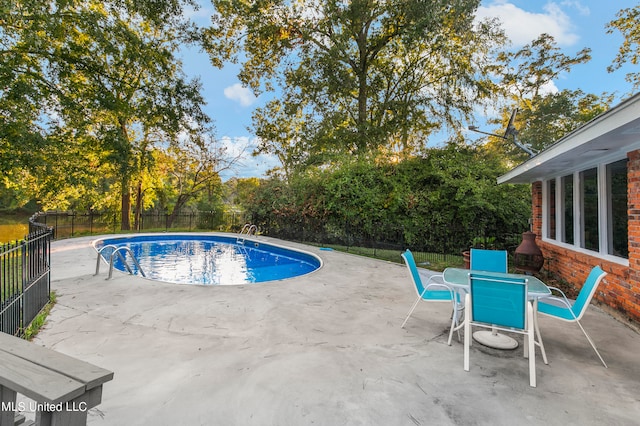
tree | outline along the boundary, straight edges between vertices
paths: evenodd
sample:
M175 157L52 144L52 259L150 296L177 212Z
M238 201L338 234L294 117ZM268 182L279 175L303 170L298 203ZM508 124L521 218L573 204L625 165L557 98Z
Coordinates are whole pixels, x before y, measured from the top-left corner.
M261 143L259 150L279 155L287 172L304 163L327 163L336 154L347 153L359 155L384 149L411 150L422 147L428 134L443 126L458 128L461 117L469 117L475 103L491 94L494 88L488 76L490 51L503 37L489 21L474 27L474 12L480 1L466 0L409 0L377 1L373 0L289 2L281 0L213 0L218 12L206 36L206 46L214 64L220 65L226 60L236 60L241 48L246 58L239 76L242 82L258 92L280 86L283 95L255 113L254 126Z
M146 149L143 134L155 133L159 135L158 139L172 139L180 132L191 128L190 122L205 123L209 120L200 109L204 101L200 93L200 86L197 81L187 82L174 55L180 37L175 28L138 23L124 11L95 7L86 13L95 19L83 21L79 34L68 42L69 54L59 65L58 77L62 87L68 88L63 100L70 99L74 105L65 105L60 114L77 128L91 120L89 131L95 133L102 149L109 153L108 160L117 165L121 195L121 229L128 229L131 207L131 177L139 171L135 168L141 162L136 159L144 154ZM88 50L81 41L87 38L94 41ZM83 110L76 109L79 104Z
M170 227L177 216L188 203L197 199L202 193L213 194L221 191L222 183L220 177L220 173L231 168L239 160L240 156L232 157L227 156L226 148L216 141L212 133L204 133L196 132L178 143L171 144L166 151L160 154L162 159L159 163L160 173L166 178L162 190L162 197L165 201L165 207L171 208L167 221L167 227Z
M573 66L587 62L591 59L589 48L583 48L573 57L563 54L556 45L555 40L551 35L543 33L536 39L516 52L502 52L497 59L504 64L501 71L502 86L516 101L524 103L544 94L548 87L561 73L570 71Z
M553 82L561 73L568 72L575 66L590 60L590 49L584 48L572 56L563 54L557 46L553 37L543 33L539 38L515 52L503 52L497 57L503 64L501 78L507 101L502 110L501 119L493 121L504 130L514 109L518 110L515 123L518 141L528 146L535 152L539 152L565 135L607 109L612 99L610 95L604 94L600 96L585 93L579 90L554 90ZM527 159L529 155L514 145L512 140L492 137L490 145L496 151L506 154L508 158L517 163Z
M580 90L565 90L555 93L551 93L534 98L535 109L524 109L520 114L520 121L522 125L519 131L518 138L532 148L536 152L540 152L566 135L607 110L613 99L612 95L603 94L599 96L592 94L587 94Z
M0 79L9 89L2 92L2 106L16 107L3 127L2 135L8 135L16 129L28 129L33 144L26 151L37 155L36 145L57 141L62 151L69 142L78 142L82 156L94 153L93 158L100 164L117 166L113 171L120 189L122 229L130 229L131 179L137 173L149 141L145 136L153 134L164 140L172 140L180 132L209 120L200 108L203 102L198 81L186 81L179 62L174 56L180 42L194 38L193 29L182 18L182 5L192 3L179 1L140 1L86 2L73 1L16 3L2 4L8 12L1 23L6 47L1 53L4 65L0 67ZM47 163L51 158L42 157L34 161L17 163L18 168L23 168L32 174L39 171L33 164ZM73 183L65 179L65 171L55 174L35 174L39 180L58 179L73 187ZM0 149L9 150L15 146L15 139L3 137ZM60 132L72 140L49 137Z
M522 185L497 185L497 177L508 171L500 157L482 148L461 143L451 143L442 148L425 149L424 156L404 159L398 162L368 161L353 157L336 167L317 170L311 168L293 177L289 183L277 178L261 180L246 208L256 224L269 235L290 238L316 238L323 243L366 245L372 241L405 244L417 249L445 253L457 253L468 248L475 238L494 238L501 248L511 243L511 237L527 230L527 220L531 215L530 190Z
M260 179L255 177L251 177L249 178L232 178L226 181L224 185L225 192L224 197L225 204L229 206L239 206L243 209L251 205L253 195L260 184Z
M620 10L617 14L617 18L607 24L607 33L611 34L616 30L620 31L625 38L613 62L608 68L609 73L621 68L627 62L637 66L640 62L640 27L638 23L640 20L640 5L630 8ZM628 72L625 79L633 85L632 90L637 90L640 86L640 72Z

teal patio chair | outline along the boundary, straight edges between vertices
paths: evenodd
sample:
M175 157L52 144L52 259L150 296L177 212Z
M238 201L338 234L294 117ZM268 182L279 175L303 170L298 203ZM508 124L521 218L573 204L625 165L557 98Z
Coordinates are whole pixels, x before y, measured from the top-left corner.
M606 274L599 266L595 266L589 274L575 301L567 298L565 294L560 289L549 286L549 288L552 292L557 292L561 296L552 296L540 299L538 303L538 312L548 316L569 322L573 322L577 323L579 327L596 353L603 365L608 368L606 364L592 340L585 330L580 321L586 311L595 292L599 284Z
M479 274L469 273L469 293L465 295L464 344L464 370L469 372L469 357L472 334L472 327L480 327L525 335L525 355L529 360L529 375L531 387L536 387L535 352L535 328L533 306L531 302L527 300L527 278L515 279L511 278L505 279L492 276L488 274Z
M448 302L452 304L452 317L451 326L448 338L448 344L450 346L454 329L458 329L457 325L458 315L457 311L456 294L452 288L443 283L434 282L435 279L442 279L442 275L438 274L431 276L425 284L423 283L411 251L408 249L401 255L410 273L410 277L417 294L417 298L411 307L401 327L403 329L409 318L421 300L439 302Z
M482 271L506 273L508 268L507 251L505 250L492 250L471 248L470 253L470 269Z
M506 250L495 250L471 248L470 253L470 269L476 271L481 271L505 273L508 273L508 256ZM492 330L492 334L497 335L497 330Z

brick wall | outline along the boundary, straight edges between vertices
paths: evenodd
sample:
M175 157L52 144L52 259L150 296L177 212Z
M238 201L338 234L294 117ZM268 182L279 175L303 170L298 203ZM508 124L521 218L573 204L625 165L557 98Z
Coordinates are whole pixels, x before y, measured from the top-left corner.
M542 234L542 192L542 181L537 181L532 184L532 215L533 221L532 230L538 237L537 242L540 243L539 239Z
M578 252L541 241L540 237L542 233L542 182L536 182L532 184L532 206L533 230L538 236L536 241L543 253L546 260L544 268L551 274L580 288L593 266L600 265L607 273L593 298L609 309L605 309L619 317L630 320L637 326L640 322L640 150L628 153L628 197L629 235L629 267L606 261L598 257Z

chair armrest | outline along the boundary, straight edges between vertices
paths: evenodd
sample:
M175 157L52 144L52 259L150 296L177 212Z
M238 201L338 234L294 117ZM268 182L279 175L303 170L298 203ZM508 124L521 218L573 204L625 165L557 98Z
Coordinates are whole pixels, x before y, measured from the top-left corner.
M429 290L440 290L444 291L445 290L449 292L451 296L451 300L454 302L459 302L459 298L457 296L455 289L446 283L442 274L434 274L429 277L424 285L425 292ZM436 280L439 280L443 282L437 282Z
M440 288L440 290L446 290L453 291L452 287L445 282L442 274L437 274L435 275L431 275L424 284L425 289L433 289L432 287Z
M556 292L560 293L563 298L569 300L566 297L565 293L560 289L556 287L551 286L547 286L552 292L553 294L553 291L558 291Z
M539 299L544 303L545 299L562 303L571 310L573 304L572 300L567 298L564 292L560 289L556 287L551 286L547 286L552 293L552 295ZM558 296L554 296L553 293L555 291L560 293L560 297ZM553 302L548 304L554 304Z
M432 284L438 284L447 285L444 283L444 279L442 274L435 274L428 276L426 283L428 286L431 282L432 281L437 280L441 280L441 282L435 282Z
M431 271L427 269L423 268L417 268L418 273L424 283L428 283L430 281L435 278L441 279L443 282L443 274L439 273L434 273Z

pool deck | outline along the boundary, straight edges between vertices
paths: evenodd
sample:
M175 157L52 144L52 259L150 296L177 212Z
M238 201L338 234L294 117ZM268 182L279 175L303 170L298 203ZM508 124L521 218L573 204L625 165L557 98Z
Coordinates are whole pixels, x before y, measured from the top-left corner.
M260 241L275 243L312 252L323 259L324 268L303 277L256 285L230 286L194 286L160 283L116 272L109 282L105 265L95 277L96 253L90 244L95 236L54 242L52 248L52 285L58 301L35 342L115 372L114 379L105 384L102 404L89 412L89 425L485 425L638 424L640 417L640 335L593 305L582 320L610 367L605 370L577 326L541 316L540 325L550 365L545 365L537 355L537 388L529 387L527 362L520 349L509 351L492 350L475 343L471 350L471 372L463 371L463 345L455 338L451 347L446 344L449 320L448 303L420 303L404 330L399 328L416 295L403 265L261 237Z

